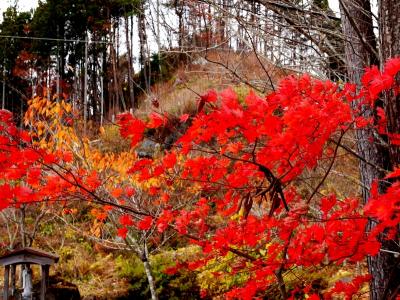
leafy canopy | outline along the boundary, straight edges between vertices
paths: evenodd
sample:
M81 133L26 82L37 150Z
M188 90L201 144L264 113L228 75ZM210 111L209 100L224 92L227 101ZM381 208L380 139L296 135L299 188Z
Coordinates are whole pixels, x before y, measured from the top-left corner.
M105 220L109 212L117 209L124 212L119 219L118 235L124 239L129 232L143 232L156 238L169 231L175 231L203 249L200 259L175 265L175 269L184 268L199 270L223 258L224 267L214 274L217 278L223 270L226 275L246 274L226 291L227 299L251 299L268 291L282 287L285 282L284 275L300 268L312 272L318 267L357 263L379 252L381 245L377 238L382 232L387 239L392 238L399 223L398 202L399 185L398 181L399 169L389 172L385 180L393 182L384 195L373 191L367 206L363 207L360 199L343 197L333 194L323 194L320 190L338 157L344 138L355 130L369 128L385 135L385 120L383 111L378 109L378 120L362 118L362 106L373 105L384 90L400 91L393 78L400 70L400 58L388 61L383 72L374 67L367 69L362 81L362 87L358 92L353 84L340 85L327 81L320 81L307 75L285 78L277 91L263 98L251 92L243 101L230 89L218 94L212 90L199 99L198 114L191 116L185 115L180 118L180 123L187 123L188 127L170 150L166 150L158 159L136 158L127 174L136 182L146 185L147 205L132 206L137 186L113 186L106 199L100 191L109 188L102 179L100 170L86 167L72 168L75 159L68 150L50 152L33 145L29 133L19 129L12 123L12 115L6 111L0 111L0 171L0 207L6 207L34 201L69 201L76 198L107 205L100 217ZM130 139L132 148L143 142L145 132L170 125L168 115L153 113L147 122L126 113L120 116L121 135ZM369 276L356 276L350 283L339 282L325 294L326 300L342 292L348 298L357 293ZM315 171L320 166L324 166L325 173L307 183L313 187L307 192L301 191L299 182L307 181L303 173ZM317 297L311 286L298 287L311 299ZM370 231L366 230L369 217L379 224ZM398 134L389 134L389 143L398 144ZM356 101L360 106L353 108L352 101Z

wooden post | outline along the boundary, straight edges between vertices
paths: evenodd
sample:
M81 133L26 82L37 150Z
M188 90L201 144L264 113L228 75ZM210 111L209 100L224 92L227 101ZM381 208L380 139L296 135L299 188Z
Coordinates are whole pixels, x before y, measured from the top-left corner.
M15 265L11 265L11 280L10 278L11 284L11 296L15 296L16 286L16 265L14 264Z
M25 265L23 264L20 265L19 280L19 284L21 288L23 285L23 271L25 267Z
M3 300L8 300L9 284L9 277L10 265L6 265L5 267L4 278L3 298Z
M47 285L48 278L49 274L49 265L42 265L41 268L41 287L40 300L45 300Z

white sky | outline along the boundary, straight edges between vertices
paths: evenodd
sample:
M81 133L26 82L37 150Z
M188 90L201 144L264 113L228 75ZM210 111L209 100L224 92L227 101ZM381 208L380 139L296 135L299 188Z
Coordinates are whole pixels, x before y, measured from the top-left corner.
M28 10L37 6L38 2L38 0L0 0L0 11L3 12L5 8L15 4L16 3L20 10Z
M0 0L0 21L2 21L3 17L3 13L7 7L13 6L16 3L19 10L22 11L27 11L31 9L36 7L38 4L38 0Z

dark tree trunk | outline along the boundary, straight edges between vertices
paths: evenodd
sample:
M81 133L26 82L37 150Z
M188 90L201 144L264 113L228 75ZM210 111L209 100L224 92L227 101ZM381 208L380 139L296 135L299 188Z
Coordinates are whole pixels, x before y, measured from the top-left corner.
M138 29L140 48L140 62L142 66L143 78L145 85L147 94L148 92L149 94L151 81L151 76L149 68L150 64L149 58L147 55L146 46L147 48L147 42L146 25L145 14L144 1L141 1L140 11L138 15Z
M98 122L100 119L99 101L98 84L98 54L97 45L93 43L92 48L92 54L91 73L89 86L92 86L91 91L92 89L92 94L90 95L89 93L89 97L91 96L90 102L91 102L92 109L90 110L89 108L89 120L90 118L90 113L92 113L92 120ZM94 35L94 39L96 39L96 35Z
M400 12L400 4L398 0L379 0L379 17L381 68L383 68L383 64L389 59L400 55L400 24L399 20ZM376 291L373 299L395 299L400 293L400 258L395 256L391 253L383 252L381 256L377 258L377 268L380 267L379 273L379 277L374 277L375 285L381 287L380 291ZM385 93L383 99L387 120L387 128L389 133L400 134L400 97L392 91ZM398 166L400 162L400 147L396 146L389 146L391 167ZM398 233L396 239L384 241L382 245L382 249L399 252L399 235ZM400 78L398 75L396 84L400 84Z
M350 81L360 84L361 77L365 67L371 65L379 63L376 42L373 30L372 14L369 0L341 0L342 29L347 41L345 47L347 66L347 71ZM361 181L363 185L362 192L364 204L368 201L370 194L369 189L373 180L383 178L385 174L383 170L391 168L390 157L388 149L384 147L376 137L379 134L372 129L365 129L361 130L357 130L356 134L358 153L364 160L371 163L360 162L360 171ZM369 271L372 277L370 288L370 299L377 300L391 299L389 295L393 294L393 286L397 286L397 281L400 280L400 276L393 273L393 267L396 263L392 254L385 252L380 252L377 256L368 258L368 265ZM376 116L375 110L364 105L361 110L364 117L369 117ZM387 241L383 241L382 246L383 249L388 249ZM371 221L368 227L368 231L376 224ZM384 191L385 186L381 185L379 190ZM382 102L377 104L382 106ZM353 105L359 105L358 102Z
M379 23L380 33L381 55L382 65L389 59L400 55L400 23L399 19L400 15L400 4L398 0L379 0ZM388 131L392 133L400 133L400 97L395 95L393 92L385 95L385 101L388 124ZM400 162L400 147L391 147L391 160L393 165L398 165ZM398 76L397 81L399 85L400 79Z
M365 12L371 11L369 0L341 0L342 30L346 39L345 48L347 71L349 81L360 84L365 67L378 63L378 59L376 55L376 41L373 33L372 14L367 15ZM359 155L369 162L384 169L387 167L386 157L386 153L382 153L383 149L376 143L371 143L371 139L374 139L374 133L371 129L356 130L357 144ZM364 203L368 201L369 195L369 189L373 180L384 175L379 169L361 161L360 166L361 180L364 186L362 192ZM370 117L374 115L374 111L365 105L362 109L364 117ZM360 103L354 103L355 107ZM360 40L364 39L365 43Z
M103 51L102 58L102 74L101 74L103 82L103 89L104 109L104 114L106 117L111 108L109 92L110 91L109 82L109 73L107 59L107 47L104 47L102 51Z
M128 65L127 63L128 71L128 85L129 95L131 107L134 110L136 106L135 102L133 86L133 79L132 68L133 70L132 62L132 58L130 38L129 31L129 20L127 15L126 14L124 18L125 22L125 33L127 52L127 59Z
M227 7L226 0L222 0L220 3L220 5L222 9L220 12L218 26L218 43L222 43L225 39L226 35L226 18L227 20L226 11Z
M184 7L183 3L180 2L182 1L175 0L174 3L175 14L177 15L178 19L178 44L179 48L182 52L183 49L184 41L184 23L183 19Z

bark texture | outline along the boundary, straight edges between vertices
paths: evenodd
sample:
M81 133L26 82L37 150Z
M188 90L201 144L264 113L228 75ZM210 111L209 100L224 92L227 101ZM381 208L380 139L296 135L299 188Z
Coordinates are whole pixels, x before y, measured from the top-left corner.
M145 271L149 285L149 286L151 297L152 300L158 300L158 296L156 290L154 279L151 271L151 267L146 254L144 254L142 260Z
M372 15L365 13L371 11L369 0L341 0L340 5L342 20L342 30L346 39L345 48L347 71L349 81L360 84L365 67L378 63L377 50L377 46L373 30ZM376 141L377 133L371 129L356 130L357 146L358 154L366 161L371 164L360 161L360 174L363 185L362 192L364 203L366 203L370 195L370 186L374 179L381 178L384 174L381 169L387 169L388 165L387 158L387 153L379 142L371 142L372 140ZM364 117L370 117L375 115L375 110L367 106L360 106L359 102L355 102L353 106L361 108Z
M373 26L371 8L369 0L341 0L340 5L342 20L342 30L347 40L345 49L346 53L347 71L350 81L359 84L365 67L371 65L379 65L377 45L373 31ZM370 187L372 182L376 179L383 178L385 174L382 170L389 170L393 164L396 154L389 153L389 149L382 144L384 137L380 137L376 131L371 129L365 129L356 131L357 146L358 154L370 164L360 161L360 174L363 185L362 192L364 204L368 201L370 194ZM370 299L375 300L394 299L400 278L397 267L398 261L391 253L384 252L380 252L377 256L368 258L368 265L369 271L372 276L370 288ZM385 105L379 101L376 106L383 106L387 112L388 116L400 121L398 101L389 105L387 100ZM363 107L361 107L364 117L376 117L376 112L374 108ZM393 247L394 245L393 241L385 241L382 236L382 249L397 251ZM392 26L390 21L394 22L398 18L388 17L381 19L381 28L388 26ZM400 122L395 125L388 124L399 132ZM382 44L381 53L386 52L387 45ZM368 227L368 231L376 224L371 221ZM380 188L381 192L384 192L385 186L381 183ZM386 10L387 14L392 14L392 11ZM382 57L382 61L385 61L386 57ZM359 105L358 102L353 105ZM392 45L391 41L387 41Z
M379 23L380 33L381 55L382 64L390 58L398 57L400 54L400 2L397 0L379 0ZM388 123L388 131L391 133L400 133L400 97L391 92L386 94L384 98ZM391 147L391 160L393 165L398 165L400 162L400 147ZM399 84L400 82L400 77L396 77Z
M398 57L400 54L400 24L399 20L400 12L400 2L397 0L379 0L379 18L381 69L384 63L390 58ZM386 253L377 257L375 266L379 276L374 276L374 285L381 289L372 291L371 299L395 299L400 293L400 257L396 257L390 253ZM399 95L395 95L392 90L383 96L383 98L387 120L387 128L389 133L400 134L400 99ZM389 146L390 156L390 161L392 168L400 165L400 147L396 146ZM384 241L382 245L382 249L400 252L399 235L399 230L396 239ZM396 84L400 84L400 78L398 75Z

